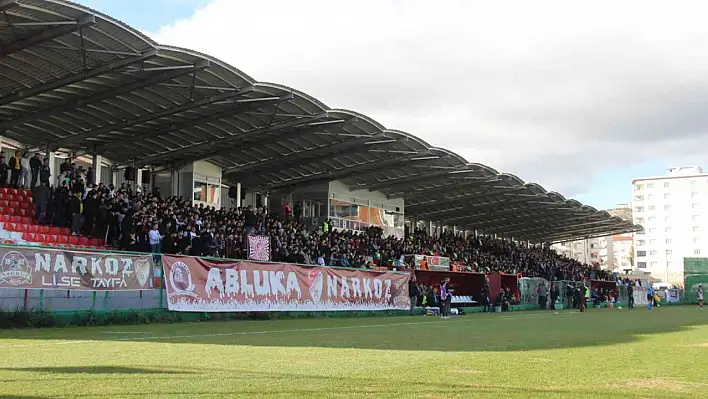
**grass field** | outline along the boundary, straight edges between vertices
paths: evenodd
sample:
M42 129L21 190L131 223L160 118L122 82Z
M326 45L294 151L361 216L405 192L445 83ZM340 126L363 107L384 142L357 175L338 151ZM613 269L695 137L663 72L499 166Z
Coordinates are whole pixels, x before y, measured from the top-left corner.
M654 310L592 310L584 314L566 311L559 314L532 312L493 314L472 314L447 321L421 316L411 317L325 318L266 321L219 322L0 331L0 398L230 398L237 397L320 398L502 398L525 397L552 398L708 398L708 382L705 377L708 354L708 312L701 312L692 307L668 307Z

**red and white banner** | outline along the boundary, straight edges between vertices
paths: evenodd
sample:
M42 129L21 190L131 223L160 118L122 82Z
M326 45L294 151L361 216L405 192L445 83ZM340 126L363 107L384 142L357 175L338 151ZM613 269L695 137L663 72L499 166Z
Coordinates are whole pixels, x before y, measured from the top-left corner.
M154 269L151 254L131 254L106 252L98 253L56 249L2 246L0 250L0 288L37 289L59 289L105 291L141 290L154 288Z
M270 261L270 237L266 235L252 235L248 234L248 260L265 261Z
M171 256L163 255L164 278L168 297L168 309L174 311L197 312L307 311L386 310L388 309L409 309L408 287L409 273L377 272L372 271L303 266L279 263L260 263L244 261L218 262L191 257Z

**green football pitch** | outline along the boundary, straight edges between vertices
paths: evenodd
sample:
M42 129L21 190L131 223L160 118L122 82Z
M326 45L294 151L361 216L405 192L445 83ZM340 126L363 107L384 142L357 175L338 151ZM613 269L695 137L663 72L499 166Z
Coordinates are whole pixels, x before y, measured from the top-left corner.
M708 313L687 307L662 307L650 312L643 308L630 312L625 309L591 310L587 312L525 312L494 314L472 314L444 321L437 318L420 316L294 319L269 321L238 321L0 331L0 398L356 398L360 397L383 398L693 398L708 397Z

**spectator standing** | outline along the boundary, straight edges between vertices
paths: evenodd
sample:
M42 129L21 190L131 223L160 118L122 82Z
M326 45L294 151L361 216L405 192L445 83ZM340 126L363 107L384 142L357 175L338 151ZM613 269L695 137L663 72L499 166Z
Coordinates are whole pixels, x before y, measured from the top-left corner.
M441 314L443 319L450 319L450 312L452 296L454 292L454 289L450 283L450 278L446 277L441 284L440 290L441 308L442 306Z
M414 315L414 310L416 306L418 298L420 294L418 286L416 280L415 274L411 273L411 276L408 283L408 287L410 302L410 306L409 315Z
M557 283L552 283L550 292L551 298L551 302L550 307L551 305L551 310L556 310L556 303L558 300L560 296L560 291Z
M161 246L164 236L162 236L158 228L158 223L154 223L149 233L149 240L153 255L154 254L159 254L161 251Z
M628 307L629 311L630 310L634 309L634 299L633 286L631 282L627 284L628 305Z
M489 281L488 277L485 276L485 282L482 291L482 296L483 312L491 312L492 310L491 302L490 297L490 288Z
M542 310L546 310L547 300L547 295L548 289L544 282L542 281L537 288L538 299L539 303L539 308Z
M72 235L77 236L80 232L82 226L81 221L83 209L83 205L81 199L81 193L74 193L69 200L69 208L71 215L71 225Z
M48 157L43 160L43 164L40 173L40 183L44 183L48 188L50 185L51 170L50 168L49 161Z
M31 158L29 153L25 152L22 157L20 162L21 166L19 181L20 186L25 189L30 189L30 183L31 173L30 162Z
M34 188L37 184L39 177L40 171L42 167L42 163L40 159L40 153L35 153L34 157L30 159L31 181L30 188Z
M8 164L6 163L4 155L0 154L0 186L5 187L8 182L8 170L9 172Z
M44 224L48 206L50 201L51 196L51 192L48 186L43 182L40 185L33 188L32 191L33 202L34 202L36 208L35 219L39 224Z
M22 169L21 164L21 151L16 151L13 157L10 158L9 163L9 167L11 176L10 181L10 185L15 188L19 188L19 182L20 174Z

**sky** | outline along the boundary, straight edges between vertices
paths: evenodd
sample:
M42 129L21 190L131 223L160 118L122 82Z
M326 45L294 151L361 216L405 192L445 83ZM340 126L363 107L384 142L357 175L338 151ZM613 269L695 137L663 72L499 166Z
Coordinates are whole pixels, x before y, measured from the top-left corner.
M708 24L704 23L708 5L705 1L672 2L645 0L574 2L563 0L500 0L495 2L472 0L250 0L87 0L79 1L148 34L159 43L198 50L229 63L258 81L275 82L306 92L331 107L358 111L391 128L413 133L435 146L448 148L472 162L480 162L603 210L631 200L631 178L662 175L667 167L702 165L708 142L708 51Z

